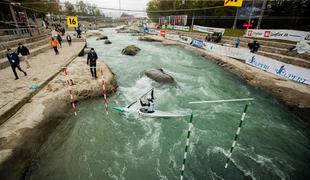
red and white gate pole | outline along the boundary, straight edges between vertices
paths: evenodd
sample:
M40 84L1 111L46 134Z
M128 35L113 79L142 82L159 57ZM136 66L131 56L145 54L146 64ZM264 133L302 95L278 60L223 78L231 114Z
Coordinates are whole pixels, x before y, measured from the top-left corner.
M108 105L106 93L106 90L104 76L103 70L101 67L100 72L101 70L102 82L102 89L103 91L102 92L104 97L105 109L106 114L108 114Z
M71 102L74 112L75 116L77 116L77 112L76 107L74 101L72 90L70 84L70 82L68 76L67 68L64 68L64 73L67 78L66 82L68 90L69 90L70 98Z

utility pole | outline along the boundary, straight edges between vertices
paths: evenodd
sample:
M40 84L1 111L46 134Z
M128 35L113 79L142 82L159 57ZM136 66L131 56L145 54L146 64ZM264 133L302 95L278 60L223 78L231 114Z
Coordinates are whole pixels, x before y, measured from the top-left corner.
M236 27L237 21L238 19L239 9L237 6L235 18L234 20L233 29L237 28Z
M261 23L264 13L266 6L267 0L264 0L262 6L260 15L257 26L256 28L259 29L261 25Z
M254 4L254 0L252 0L251 10L248 22L248 25L251 23L252 13L253 15ZM249 27L246 28L248 29Z
M192 20L191 25L191 30L193 31L194 22L195 16L195 12L193 12Z

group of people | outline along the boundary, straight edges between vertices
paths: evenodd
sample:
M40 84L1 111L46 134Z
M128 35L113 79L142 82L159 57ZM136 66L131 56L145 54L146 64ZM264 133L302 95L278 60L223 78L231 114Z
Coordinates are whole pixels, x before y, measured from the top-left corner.
M252 42L248 43L248 47L249 47L251 53L257 53L260 47L260 45L258 41L254 39ZM235 40L235 47L238 48L239 44L240 46L241 41L239 37Z
M15 80L18 80L19 78L18 73L17 75L16 69L17 69L21 72L26 76L27 76L26 70L25 72L20 66L20 59L18 55L21 54L24 58L24 60L27 66L27 68L29 68L31 67L28 61L28 56L30 53L28 48L21 43L18 44L17 52L15 52L10 48L7 49L7 58L11 66L13 72L15 76Z
M27 74L20 66L20 59L19 55L21 55L24 59L25 64L26 62L27 68L27 69L31 67L29 61L28 62L28 57L30 54L30 52L28 48L21 43L19 43L17 48L16 52L14 51L10 48L7 49L7 58L11 66L13 72L15 76L15 80L18 80L19 78L18 73L17 75L16 69L17 69L22 72L26 77L27 75ZM59 33L57 35L52 37L50 43L55 52L56 56L57 55L59 54L58 48L61 47L62 41L62 39ZM72 43L72 38L71 38L70 34L67 34L66 39L69 45L70 47Z
M52 33L52 37L50 43L55 52L56 55L60 54L59 53L58 48L61 48L62 46L62 38L60 34L59 33L53 34L53 31ZM66 35L66 39L67 41L69 46L71 46L72 42L72 38L70 34L68 34Z

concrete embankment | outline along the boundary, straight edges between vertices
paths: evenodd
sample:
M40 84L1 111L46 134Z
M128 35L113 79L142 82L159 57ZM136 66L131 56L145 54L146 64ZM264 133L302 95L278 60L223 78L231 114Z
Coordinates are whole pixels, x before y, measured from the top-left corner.
M160 36L154 36L150 35L148 36L144 36L138 39L149 41L153 39L152 41L159 41L166 45L174 45L183 47L191 51L209 59L213 61L221 66L225 69L233 73L238 76L244 80L249 84L253 86L261 88L274 96L289 107L298 115L304 120L308 122L310 121L310 86L293 82L280 77L260 70L235 59L231 58L209 51L202 49L196 48L192 46L184 44L179 42L168 40Z
M69 92L66 86L66 79L72 79L73 83L71 87L74 99L78 110L78 101L94 97L102 96L102 88L100 72L99 68L102 68L104 73L104 77L106 84L107 95L108 95L116 91L117 87L115 76L109 67L99 60L97 64L99 79L94 79L92 78L87 65L85 57L79 57L71 61L73 62L67 66L68 75L66 76L61 72L45 86L36 95L32 97L30 101L21 108L9 119L0 127L0 179L23 179L28 168L41 146L62 120L69 116L74 116L73 109L70 100Z

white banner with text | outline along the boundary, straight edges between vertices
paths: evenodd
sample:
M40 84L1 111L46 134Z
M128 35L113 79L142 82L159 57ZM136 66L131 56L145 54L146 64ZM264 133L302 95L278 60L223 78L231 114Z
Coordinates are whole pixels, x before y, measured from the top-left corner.
M308 42L310 42L310 32L293 30L277 29L248 29L245 36L247 37L271 39L276 39L292 41L297 42L304 40Z

